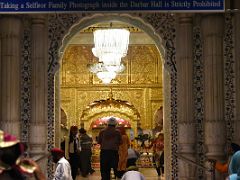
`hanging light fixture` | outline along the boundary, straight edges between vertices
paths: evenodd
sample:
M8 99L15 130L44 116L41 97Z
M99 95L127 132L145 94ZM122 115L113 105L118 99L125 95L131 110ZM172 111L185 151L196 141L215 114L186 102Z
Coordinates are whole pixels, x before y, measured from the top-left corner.
M117 73L119 73L125 70L125 66L122 64L121 64L118 66L106 66L102 63L98 63L94 64L89 64L88 67L90 71L91 72L97 75L98 78L101 79L104 84L109 84L113 78L114 79L116 77Z
M99 62L103 62L106 65L116 65L114 66L120 65L121 61L121 58L126 56L128 48L129 42L129 37L130 33L128 30L124 29L99 29L95 31L94 32L94 48L92 48L93 55L99 58Z
M129 42L129 37L130 33L128 30L124 29L115 29L109 28L111 29L99 29L94 31L94 48L92 48L92 51L95 57L99 58L99 63L95 64L89 65L89 70L97 75L98 78L102 80L103 83L107 84L111 82L111 80L115 78L117 74L125 70L125 66L121 63L121 58L125 57L127 53Z
M114 72L105 71L101 71L101 72L96 73L97 77L102 80L102 81L104 84L108 84L113 80L111 79L115 79L116 75L116 73Z

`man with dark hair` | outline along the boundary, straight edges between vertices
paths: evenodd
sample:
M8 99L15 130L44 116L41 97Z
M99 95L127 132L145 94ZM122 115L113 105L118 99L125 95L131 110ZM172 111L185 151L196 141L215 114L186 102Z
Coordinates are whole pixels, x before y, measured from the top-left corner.
M79 166L80 150L79 140L78 135L78 127L76 126L71 126L70 130L69 141L69 150L68 148L69 156L69 160L71 167L72 179L75 180L76 178Z
M100 160L100 166L101 176L102 180L110 180L110 176L111 168L113 168L116 177L118 164L119 157L118 152L119 146L122 142L121 137L121 135L119 131L115 129L117 122L115 118L111 117L108 121L108 126L99 133L98 143L101 145Z
M72 180L71 169L69 162L65 159L64 155L64 151L58 148L53 148L52 150L51 148L51 153L53 161L53 162L57 164L54 176L54 180Z
M80 137L79 136L81 149L80 154L80 168L82 176L85 177L90 173L91 174L95 172L94 168L93 170L91 165L92 149L92 145L93 141L91 137L87 134L85 129L83 128L82 127L79 131Z

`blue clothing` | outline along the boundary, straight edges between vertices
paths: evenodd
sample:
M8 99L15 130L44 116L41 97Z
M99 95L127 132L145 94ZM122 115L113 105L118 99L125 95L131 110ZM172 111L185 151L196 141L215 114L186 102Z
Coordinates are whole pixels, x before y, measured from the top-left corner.
M229 180L240 180L240 151L236 151L238 152L234 153L230 162L228 172L229 170Z
M240 180L240 179L239 175L238 177L237 174L233 174L229 176L229 180Z
M229 175L234 174L236 174L240 168L240 151L236 151L238 152L234 153L230 162L228 172L229 170Z

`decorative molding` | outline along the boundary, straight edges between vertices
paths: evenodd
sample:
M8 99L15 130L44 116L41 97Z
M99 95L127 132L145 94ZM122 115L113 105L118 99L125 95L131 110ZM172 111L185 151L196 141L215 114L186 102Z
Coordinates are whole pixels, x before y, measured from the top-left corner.
M62 40L64 36L79 18L80 17L75 14L51 14L53 15L49 15L48 19L49 23L48 30L49 43L48 56L48 117L47 144L47 148L48 150L52 149L55 143L55 121L54 123L55 117L54 115L55 111L55 103L54 105L55 99L55 93L54 76L59 67L59 56L58 51L62 43ZM53 164L51 159L48 159L47 169L48 179L53 179L53 175L54 171Z
M31 111L30 100L31 102L31 75L32 71L31 62L31 30L27 28L25 28L23 34L22 47L22 51L21 70L21 111L21 136L20 138L22 142L28 142L29 140L29 134L30 130L29 129L30 125Z
M79 20L79 16L76 14L51 14L53 15L49 15L49 26L48 30L49 36L49 65L48 72L53 74L58 70L59 64L58 59L59 61L59 56L58 51L61 45L62 41L63 38L71 27L73 25Z
M175 17L170 14L154 13L156 14L146 14L128 14L129 17L134 16L140 20L145 20L144 24L148 24L153 27L153 31L160 35L162 37L166 52L165 56L166 58L164 64L165 68L169 69L170 74L171 78L171 113L171 152L176 153L177 151L178 130L177 129L177 74L175 54L176 54L175 44ZM59 62L59 56L58 51L62 43L63 38L69 33L69 29L73 28L80 19L85 16L90 14L56 14L49 16L49 27L48 31L49 35L49 49L48 88L48 150L52 147L54 143L54 83L54 73L58 70ZM178 179L178 161L176 157L172 157L171 161L172 171L171 173L172 179ZM51 178L53 171L52 163L49 160L48 167L48 177Z
M233 14L231 13L226 13L225 16L225 24L224 45L224 107L224 118L226 123L227 131L227 143L229 146L232 141L234 131L233 124L235 117L235 113L236 101L235 103L236 96L235 92L236 88L235 81L235 74L234 47L234 40L233 19Z
M194 59L193 72L194 70L193 77L193 82L194 102L194 117L196 124L197 138L197 145L196 149L197 153L197 157L196 160L203 166L205 161L204 142L204 71L203 52L203 45L201 31L199 26L195 26L193 30L193 45L194 49L193 50ZM205 179L204 175L204 171L200 168L199 167L197 171L198 175L198 179L201 180Z
M142 17L147 21L147 22L153 26L155 31L162 37L164 46L166 51L165 62L165 68L167 68L170 70L171 80L171 134L171 152L176 154L178 150L177 142L178 140L178 130L177 123L178 125L177 116L177 78L176 57L176 42L175 16L171 14L165 13L167 14L155 13L153 14L148 14ZM171 164L171 171L172 179L178 179L178 159L173 156L172 155Z
M55 138L55 134L54 111L54 75L49 73L48 76L48 117L47 128L48 126L47 133L47 150L50 151L54 146ZM53 163L51 159L52 158L48 158L47 169L48 179L53 179L53 175L54 171L53 167Z

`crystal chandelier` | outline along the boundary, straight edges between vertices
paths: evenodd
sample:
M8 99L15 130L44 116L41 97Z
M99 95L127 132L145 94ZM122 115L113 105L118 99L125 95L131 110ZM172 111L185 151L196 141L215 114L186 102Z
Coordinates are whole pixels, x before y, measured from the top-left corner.
M120 65L121 61L121 58L126 56L128 48L130 32L128 30L124 29L101 29L94 31L94 43L95 47L91 49L94 55L95 56L99 58L99 62L103 62L106 65Z
M117 73L119 73L125 70L125 66L122 64L121 64L118 66L107 66L102 63L98 63L94 64L88 65L88 67L90 71L91 72L97 75L98 78L101 79L104 84L109 84L113 78L114 79L116 77Z
M92 48L92 51L95 57L99 58L99 63L95 64L89 66L90 71L96 74L99 79L100 79L106 84L110 83L112 79L116 77L117 73L124 71L125 67L121 62L121 58L126 56L128 48L130 32L128 30L124 29L101 29L94 31L94 48Z

